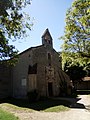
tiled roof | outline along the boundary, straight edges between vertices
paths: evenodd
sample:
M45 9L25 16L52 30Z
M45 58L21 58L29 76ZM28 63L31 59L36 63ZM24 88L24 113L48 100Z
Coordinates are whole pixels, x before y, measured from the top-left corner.
M38 45L40 46L32 47L31 47L20 53L18 54L20 55L30 50L42 47L44 45Z
M84 81L90 81L90 77L85 77L81 79Z

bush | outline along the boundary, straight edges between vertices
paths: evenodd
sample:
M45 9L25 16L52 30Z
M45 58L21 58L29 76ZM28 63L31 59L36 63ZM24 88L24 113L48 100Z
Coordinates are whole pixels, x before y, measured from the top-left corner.
M29 101L30 102L34 102L38 100L39 99L39 95L37 90L33 90L27 93L27 94Z

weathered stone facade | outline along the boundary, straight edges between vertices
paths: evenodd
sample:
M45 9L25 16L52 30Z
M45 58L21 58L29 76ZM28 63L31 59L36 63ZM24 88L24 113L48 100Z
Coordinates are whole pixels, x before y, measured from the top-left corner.
M19 60L15 67L12 68L11 81L12 79L12 87L11 92L12 90L12 96L15 97L21 97L23 98L27 96L27 92L34 90L38 90L40 96L56 96L60 95L62 91L60 89L61 86L59 85L63 82L62 81L66 82L67 86L66 84L67 93L70 94L71 90L70 85L70 80L68 76L61 70L61 61L59 57L59 55L53 48L53 41L51 36L47 28L46 30L42 37L42 45L40 46L32 47L19 54Z
M10 90L12 89L11 86L11 68L10 68L4 63L2 64L0 64L0 98L4 98L10 96L11 96L12 92L11 94L12 91Z

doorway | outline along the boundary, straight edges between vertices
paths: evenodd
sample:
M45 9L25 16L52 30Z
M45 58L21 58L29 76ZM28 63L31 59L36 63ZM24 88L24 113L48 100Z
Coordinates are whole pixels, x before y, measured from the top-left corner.
M50 97L53 96L53 83L52 82L48 82L48 94Z

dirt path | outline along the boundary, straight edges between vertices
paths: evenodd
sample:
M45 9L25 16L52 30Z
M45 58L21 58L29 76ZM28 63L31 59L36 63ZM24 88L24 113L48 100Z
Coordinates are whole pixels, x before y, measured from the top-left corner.
M21 120L90 120L90 113L89 112L84 110L73 109L67 112L53 113L38 112L36 113L23 113L17 114L16 113L17 117L18 115Z
M79 98L80 99L77 103L77 104L75 103L71 106L75 108L71 108L71 110L69 111L56 113L54 112L51 113L50 111L49 113L43 112L31 112L33 113L27 112L23 112L21 113L17 112L14 114L20 118L20 120L90 120L90 96L86 95L83 95L79 96ZM83 107L79 105L82 105L86 108L81 108Z

